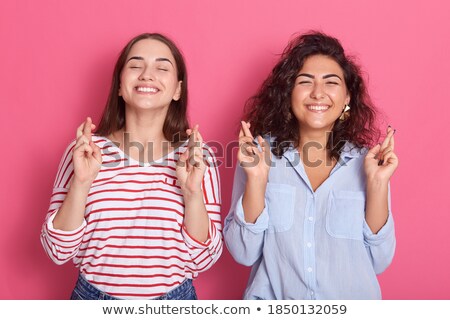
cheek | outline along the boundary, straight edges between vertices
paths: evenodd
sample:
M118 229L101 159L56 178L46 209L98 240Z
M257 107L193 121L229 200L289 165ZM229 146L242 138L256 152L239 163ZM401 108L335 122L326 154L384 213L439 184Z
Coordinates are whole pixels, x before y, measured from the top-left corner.
M302 104L304 100L308 95L308 94L307 90L298 88L296 88L292 91L291 98L291 103L293 107L298 105Z
M179 82L177 78L175 77L169 77L171 78L167 78L167 82L166 80L167 86L172 92L173 93L177 92L177 91L179 87Z
M344 101L346 98L346 92L340 88L330 88L328 91L328 96L337 102Z
M124 69L121 73L119 78L121 86L126 86L127 83L133 80L134 76L133 71L132 71L129 69Z
M122 94L125 94L127 90L130 90L130 86L132 79L131 75L127 72L125 71L121 74L120 78L119 89Z

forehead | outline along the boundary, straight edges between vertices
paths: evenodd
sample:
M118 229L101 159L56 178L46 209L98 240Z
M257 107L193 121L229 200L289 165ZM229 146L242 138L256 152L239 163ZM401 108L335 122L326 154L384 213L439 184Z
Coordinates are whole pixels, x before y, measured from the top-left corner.
M321 74L336 74L343 77L343 70L335 60L330 57L323 55L314 55L307 58L304 63L300 71L303 73L316 74L320 75Z
M169 47L161 41L153 39L144 39L135 43L131 48L127 56L127 60L128 59L133 56L139 56L144 58L166 58L173 62L174 62L174 58Z

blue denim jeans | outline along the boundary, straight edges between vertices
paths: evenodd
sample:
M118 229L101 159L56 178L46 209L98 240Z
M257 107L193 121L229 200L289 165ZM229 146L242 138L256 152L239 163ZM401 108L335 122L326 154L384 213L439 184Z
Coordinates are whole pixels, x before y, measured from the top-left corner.
M120 299L107 294L101 291L87 281L84 276L80 274L77 282L71 296L70 300L120 300ZM175 288L163 295L152 300L197 300L196 292L191 279L185 279L179 286Z

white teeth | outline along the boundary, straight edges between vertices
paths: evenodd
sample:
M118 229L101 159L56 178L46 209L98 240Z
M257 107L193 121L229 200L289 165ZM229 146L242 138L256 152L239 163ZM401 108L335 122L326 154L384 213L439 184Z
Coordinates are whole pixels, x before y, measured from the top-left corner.
M159 91L159 90L155 88L143 87L137 87L137 91L140 92L150 92L155 93Z
M329 108L329 106L317 105L309 105L308 108L310 110L322 111L330 109Z

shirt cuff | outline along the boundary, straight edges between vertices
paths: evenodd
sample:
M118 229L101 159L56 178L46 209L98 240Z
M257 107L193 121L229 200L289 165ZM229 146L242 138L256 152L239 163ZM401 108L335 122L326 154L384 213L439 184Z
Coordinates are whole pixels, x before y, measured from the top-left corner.
M266 199L264 208L262 212L254 223L249 223L245 221L244 211L242 203L243 195L238 199L236 204L235 219L237 223L253 233L258 234L256 233L261 233L268 229L269 218Z
M79 233L85 228L87 224L85 220L83 218L83 223L77 228L73 230L69 231L60 230L54 228L53 223L55 217L58 212L58 210L56 210L47 220L46 227L50 235L63 236L68 239L66 240L70 242L70 237L73 236L74 237L73 241L75 238L79 238Z
M384 241L386 239L391 235L394 230L394 224L393 220L392 215L393 214L389 213L388 218L385 224L378 232L379 233L374 234L368 225L365 219L364 220L363 232L364 234L364 241L370 246L376 246L382 244Z
M197 240L190 235L187 230L184 224L182 226L181 232L184 239L186 243L189 247L193 248L197 248L201 249L206 248L211 244L211 225L212 223L210 219L209 224L207 240L203 243Z

